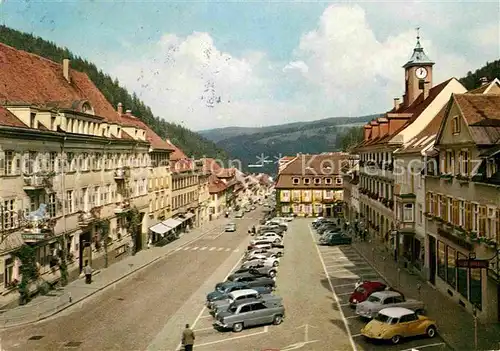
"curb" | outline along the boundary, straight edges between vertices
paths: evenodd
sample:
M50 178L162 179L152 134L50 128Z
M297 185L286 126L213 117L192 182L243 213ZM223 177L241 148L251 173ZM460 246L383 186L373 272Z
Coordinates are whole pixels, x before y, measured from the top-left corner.
M164 254L140 266L120 277L108 283L100 288L77 300L76 300L69 304L53 311L42 317L36 318L28 322L23 322L15 324L0 328L2 331L10 329L33 324L42 321L51 317L77 304L102 291L110 286L119 282L124 279L141 270L168 256L173 253L176 252L177 248L184 247L197 240L218 226L214 226L214 227L207 231L202 233L199 235L183 244L179 245L176 249L172 249Z
M389 279L383 274L381 273L371 260L368 259L356 246L352 245L351 247L373 268L376 273L380 276L388 283L390 283ZM438 335L442 338L447 345L449 347L453 350L457 350L450 341L449 337L444 337L438 330Z

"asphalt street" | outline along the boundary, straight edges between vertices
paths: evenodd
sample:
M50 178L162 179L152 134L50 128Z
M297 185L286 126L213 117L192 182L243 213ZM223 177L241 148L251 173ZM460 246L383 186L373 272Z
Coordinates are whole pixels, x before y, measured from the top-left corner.
M248 241L247 229L260 217L260 213L247 214L244 219L236 220L238 227L236 232L230 233L223 232L223 227L202 237L188 246L159 261L132 278L128 279L104 291L82 305L70 309L65 314L53 319L25 327L3 331L0 336L2 350L61 350L71 348L77 350L147 350L167 323L177 319L175 328L168 331L169 337L160 350L174 350L177 346L165 346L169 344L177 345L183 325L193 321L199 311L199 304L190 305L189 301L194 293L219 270L223 270L222 276L212 278L213 282L212 286L226 274L243 253L241 244Z

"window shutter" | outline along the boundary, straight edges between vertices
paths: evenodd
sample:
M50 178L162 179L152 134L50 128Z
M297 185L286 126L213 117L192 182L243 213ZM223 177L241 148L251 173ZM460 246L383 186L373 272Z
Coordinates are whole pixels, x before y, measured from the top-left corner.
M2 152L0 152L0 175L4 175L5 173L5 154L2 150Z
M468 202L466 202L465 205L465 209L466 213L465 218L465 226L466 230L470 231L472 228L472 221L471 210L472 204Z
M448 213L448 198L445 196L444 195L442 200L443 202L443 206L442 217L445 221L449 222Z
M486 218L487 210L486 206L480 206L479 213L479 235L481 236L485 236L486 230Z
M452 215L452 223L454 224L458 224L458 201L456 200L451 200L453 201L452 206L453 206Z

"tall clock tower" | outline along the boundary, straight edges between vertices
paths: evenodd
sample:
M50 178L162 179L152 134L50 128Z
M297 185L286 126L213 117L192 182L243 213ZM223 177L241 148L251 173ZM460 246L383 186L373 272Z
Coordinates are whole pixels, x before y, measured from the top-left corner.
M429 91L432 86L432 69L434 62L429 59L425 53L420 43L420 37L417 31L417 42L410 59L403 67L405 70L405 98L404 105L409 106L416 100L420 94L424 94L424 99L426 98Z

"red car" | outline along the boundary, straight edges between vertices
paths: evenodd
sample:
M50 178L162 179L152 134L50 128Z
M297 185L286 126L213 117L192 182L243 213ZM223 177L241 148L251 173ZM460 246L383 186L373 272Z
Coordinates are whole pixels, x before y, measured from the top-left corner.
M388 286L380 282L376 281L365 281L358 284L354 291L349 298L349 302L351 306L355 306L358 303L365 301L372 293L388 289Z

